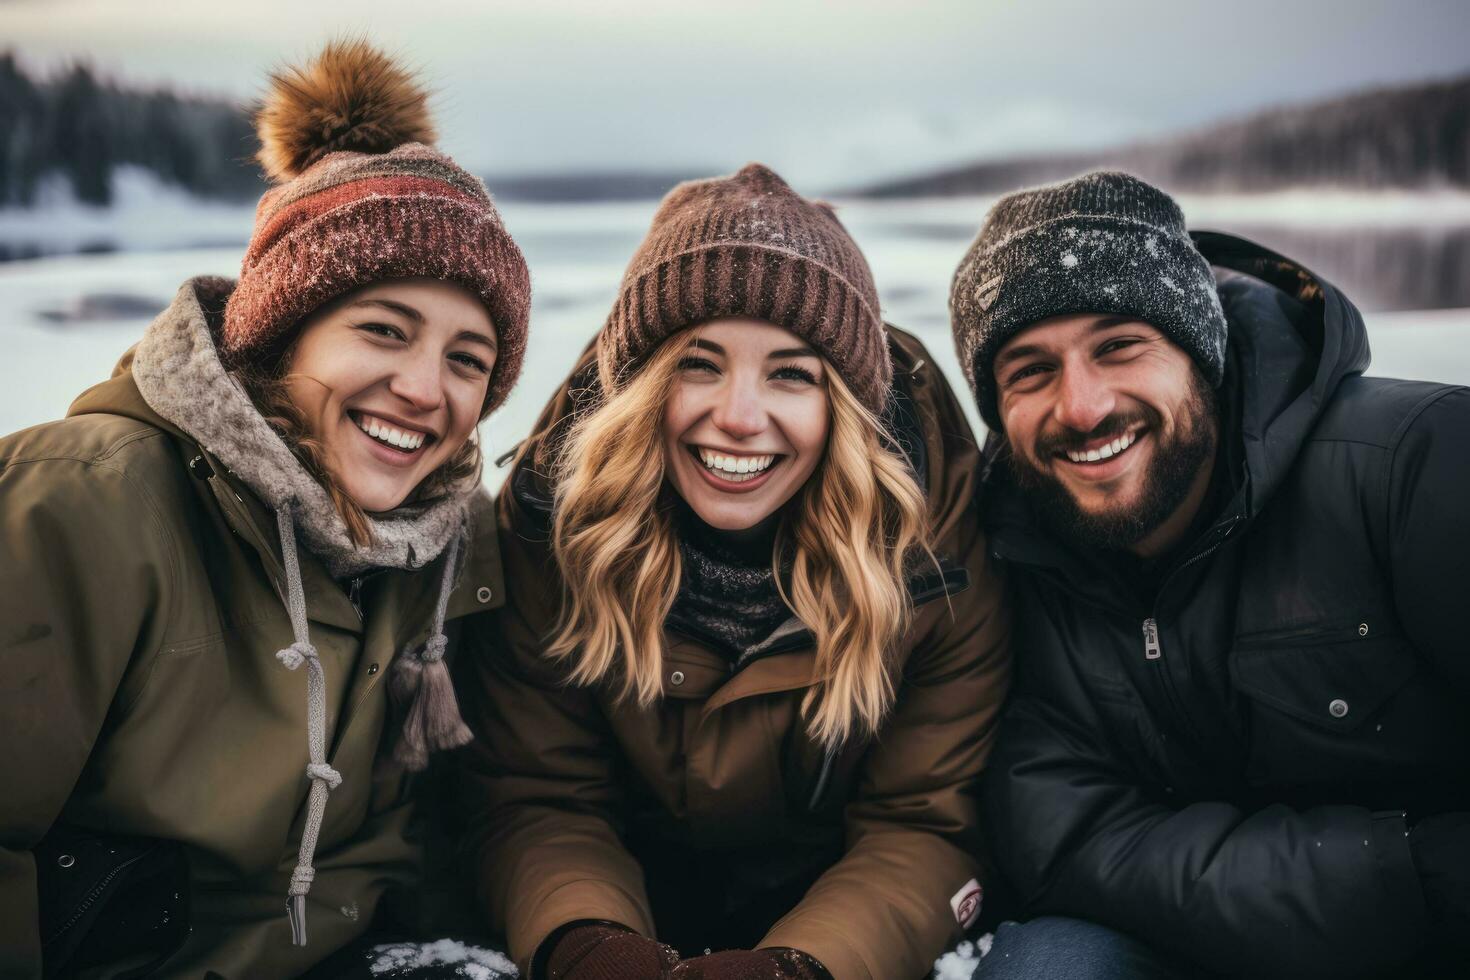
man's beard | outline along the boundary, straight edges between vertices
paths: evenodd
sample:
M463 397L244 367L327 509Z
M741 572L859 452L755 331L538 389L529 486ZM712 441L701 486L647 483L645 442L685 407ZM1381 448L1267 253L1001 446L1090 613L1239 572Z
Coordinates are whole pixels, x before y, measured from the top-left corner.
M1216 450L1216 392L1197 370L1191 371L1191 386L1181 417L1184 422L1168 443L1157 442L1150 472L1143 475L1144 483L1137 502L1094 513L1083 510L1069 491L1056 477L1036 468L1012 447L1008 462L1018 486L1026 490L1037 515L1057 536L1075 545L1104 550L1128 550L1162 525L1183 504L1198 474ZM1035 449L1041 459L1054 459L1054 453L1076 448L1101 438L1118 437L1143 424L1156 440L1160 439L1162 419L1154 408L1144 405L1138 412L1110 415L1088 434L1067 430L1041 437Z

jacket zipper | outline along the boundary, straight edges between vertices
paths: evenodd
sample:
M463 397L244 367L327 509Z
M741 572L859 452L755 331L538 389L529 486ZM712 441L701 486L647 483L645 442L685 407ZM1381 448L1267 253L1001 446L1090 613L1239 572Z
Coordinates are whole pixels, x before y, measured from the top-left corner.
M1143 620L1142 629L1144 640L1144 660L1157 664L1156 673L1160 680L1159 685L1177 723L1194 741L1199 742L1199 734L1190 720L1176 689L1170 668L1164 658L1157 619L1152 616Z
M74 910L72 916L58 929L54 932L48 942L52 941L56 937L63 935L75 925L87 912L102 894L106 891L107 887L114 878L137 862L142 855L137 855L131 859L111 869L102 880L98 882Z
M1160 659L1162 654L1158 633L1157 621L1151 617L1144 619L1142 625L1145 647L1145 659L1150 661Z
M1198 743L1200 739L1186 711L1176 689L1169 665L1164 659L1161 641L1161 635L1156 611L1142 621L1145 661L1158 663L1157 671L1160 676L1160 686L1179 726ZM1161 585L1155 599L1155 611L1159 604L1159 598L1171 582L1177 578L1184 570L1212 555L1227 540L1237 521L1232 520L1215 542L1176 567Z

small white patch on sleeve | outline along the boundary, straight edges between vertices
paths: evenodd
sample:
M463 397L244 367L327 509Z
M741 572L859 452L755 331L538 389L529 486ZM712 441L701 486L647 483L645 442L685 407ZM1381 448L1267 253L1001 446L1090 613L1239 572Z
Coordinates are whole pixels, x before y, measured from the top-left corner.
M1069 251L1061 254L1060 261L1062 266L1069 269L1077 266L1079 262L1078 257L1073 252Z
M962 928L968 928L974 924L980 914L983 896L983 890L977 880L972 878L952 896L950 903L957 921Z

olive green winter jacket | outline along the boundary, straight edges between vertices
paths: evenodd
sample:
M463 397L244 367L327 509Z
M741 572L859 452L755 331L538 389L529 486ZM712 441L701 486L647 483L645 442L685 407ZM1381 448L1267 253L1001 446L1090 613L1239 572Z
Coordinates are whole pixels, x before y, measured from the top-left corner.
M384 570L340 585L306 546L299 551L311 636L326 674L326 760L343 778L327 802L308 903L308 945L293 946L284 903L301 836L308 788L306 670L288 670L275 655L294 641L283 598L283 564L275 516L226 467L143 401L126 356L112 379L82 394L65 419L0 438L0 956L0 976L35 976L42 968L34 846L55 826L182 841L191 866L191 934L161 974L172 977L265 978L295 976L364 932L390 889L414 886L419 850L407 832L411 811L410 779L384 762L393 735L386 681L394 655L429 632L444 556L418 571ZM448 617L497 605L503 592L492 515L480 521Z

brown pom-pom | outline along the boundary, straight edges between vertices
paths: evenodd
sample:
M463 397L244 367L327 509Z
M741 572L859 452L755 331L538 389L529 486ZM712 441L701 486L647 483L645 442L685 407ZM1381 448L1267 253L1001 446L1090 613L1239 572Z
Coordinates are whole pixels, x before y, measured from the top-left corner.
M254 117L261 144L257 157L271 180L281 182L292 179L326 154L337 151L384 152L408 142L432 143L436 136L427 107L427 94L412 74L363 39L331 41L312 63L271 73L271 88Z

